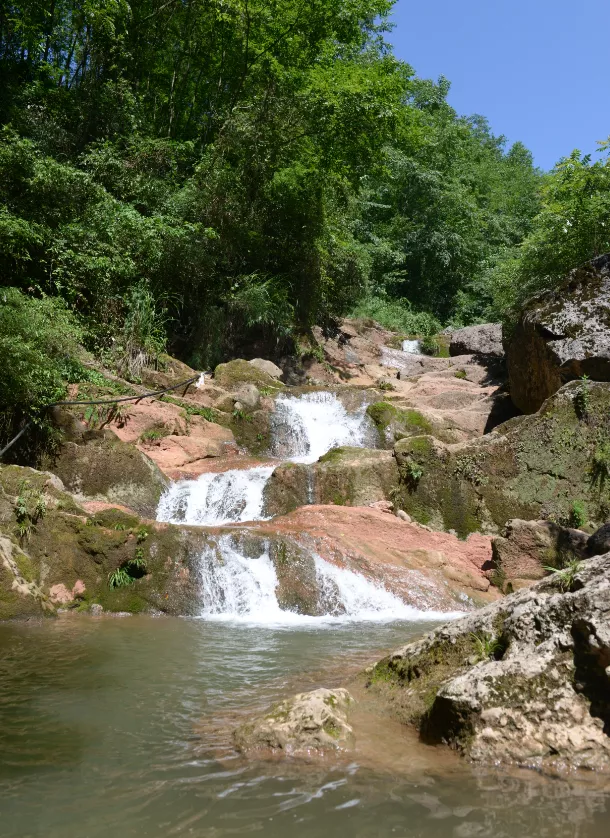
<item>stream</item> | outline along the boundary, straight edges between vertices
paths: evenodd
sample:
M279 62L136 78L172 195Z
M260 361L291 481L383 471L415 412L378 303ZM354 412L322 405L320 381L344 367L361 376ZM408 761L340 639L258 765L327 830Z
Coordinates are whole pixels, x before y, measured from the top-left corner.
M228 535L202 553L199 567L201 608L199 618L84 616L66 614L55 620L0 624L0 835L4 838L229 838L246 834L273 838L325 838L336 835L427 838L600 838L607 835L610 793L574 779L546 779L532 772L475 769L445 749L426 747L407 728L370 710L363 690L354 681L360 725L355 752L334 759L246 761L232 749L231 730L278 699L296 691L343 684L373 660L415 638L450 616L408 607L393 593L352 571L313 557L325 607L322 616L306 617L281 609L276 598L277 574L267 551L255 558L243 554ZM313 462L335 445L370 446L371 429L363 406L349 412L332 392L280 398L274 419L273 462L246 469L235 469L173 484L160 501L158 520L209 526L263 518L263 489L276 464L283 460Z

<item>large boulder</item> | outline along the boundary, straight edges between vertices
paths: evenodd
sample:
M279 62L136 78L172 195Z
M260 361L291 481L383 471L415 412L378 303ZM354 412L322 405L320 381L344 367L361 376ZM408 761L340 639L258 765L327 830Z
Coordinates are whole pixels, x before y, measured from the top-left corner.
M333 448L313 464L287 462L276 468L266 486L264 492L266 515L286 514L300 506L313 503L361 506L389 498L398 484L399 473L392 452L383 450L351 447Z
M486 574L491 560L491 538L476 533L462 541L452 534L432 531L374 507L303 506L288 515L256 524L256 532L268 539L271 545L270 554L278 574L278 596L292 596L301 613L343 613L340 599L334 595L333 584L326 584L311 566L311 556L318 556L331 565L363 575L377 587L381 587L399 597L402 602L417 609L447 612L468 609L500 597L498 589L492 586ZM304 549L304 553L294 550L294 543Z
M168 485L168 481L154 462L134 446L120 440L110 430L87 432L73 441L65 441L56 454L50 468L63 482L68 491L80 497L117 503L128 507L145 517L154 518L161 494Z
M510 342L507 355L510 382L511 396L516 406L525 413L532 413L539 409L545 399L552 395L566 382L586 375L593 380L610 382L610 254L605 254L574 270L557 290L537 296L526 305Z
M504 353L501 324L482 324L454 330L450 335L449 352L451 356L474 355L486 358L504 358Z
M438 529L455 530L462 536L475 531L499 534L510 519L534 520L551 519L562 523L570 520L575 501L582 505L587 523L599 525L608 518L608 489L610 482L610 384L570 382L547 401L538 414L513 418L482 438L463 443L447 445L428 435L404 438L395 444L394 451L400 474L400 488L392 497L413 519Z
M238 728L234 734L235 743L240 751L277 751L292 755L303 755L331 750L344 750L353 747L353 730L348 721L348 713L353 700L346 689L328 689L320 688L311 692L298 694L276 705L266 714Z
M242 384L253 384L258 387L279 388L284 386L275 376L243 359L238 359L220 364L214 370L214 381L216 385L234 393Z
M281 379L283 375L283 370L271 361L266 359L256 358L249 361L251 365L275 379Z
M385 696L403 722L416 725L427 742L446 743L474 761L496 764L502 762L550 770L582 768L610 771L610 554L585 561L568 573L554 576L435 631L419 641L402 648L373 667L368 674L370 688Z

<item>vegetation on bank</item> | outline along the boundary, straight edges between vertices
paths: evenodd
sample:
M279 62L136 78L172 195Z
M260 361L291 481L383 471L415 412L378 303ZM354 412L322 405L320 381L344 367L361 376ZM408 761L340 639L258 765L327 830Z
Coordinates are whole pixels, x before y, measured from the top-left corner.
M166 349L198 369L209 368L255 342L272 354L291 350L310 329L350 313L374 319L405 334L434 335L442 325L508 317L525 296L560 279L569 268L610 247L609 165L606 145L596 162L575 152L546 176L536 169L525 146L494 136L483 117L460 118L447 102L449 82L419 79L411 67L395 58L385 40L393 0L135 0L131 1L20 0L0 7L0 268L4 287L0 301L0 362L6 374L0 385L0 439L5 440L26 415L62 394L66 383L87 377L77 361L80 344L123 376L134 379Z

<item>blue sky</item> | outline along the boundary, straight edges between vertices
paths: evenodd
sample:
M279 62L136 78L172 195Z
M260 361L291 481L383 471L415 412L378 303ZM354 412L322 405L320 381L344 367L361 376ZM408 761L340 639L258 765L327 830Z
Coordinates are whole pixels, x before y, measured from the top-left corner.
M597 141L610 135L610 61L608 49L610 30L610 0L429 0L398 0L393 13L395 28L388 36L398 57L412 65L419 76L435 79L444 74L451 82L450 103L461 115L480 113L488 118L494 133L506 135L509 141L521 140L533 153L536 164L546 170L575 147L594 154Z

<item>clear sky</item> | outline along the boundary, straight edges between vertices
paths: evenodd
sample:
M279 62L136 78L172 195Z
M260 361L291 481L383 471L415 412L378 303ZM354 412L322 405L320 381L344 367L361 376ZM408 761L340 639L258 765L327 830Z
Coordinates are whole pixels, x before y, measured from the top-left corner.
M610 0L406 0L398 0L393 13L395 28L387 37L393 44L397 57L411 64L419 76L435 79L444 74L452 84L448 102L462 115L478 113L487 117L495 134L505 134L509 141L521 140L533 153L536 164L546 170L575 148L595 154L596 142L610 135Z

